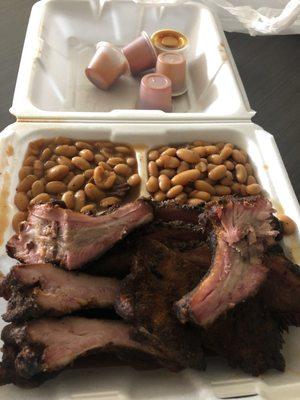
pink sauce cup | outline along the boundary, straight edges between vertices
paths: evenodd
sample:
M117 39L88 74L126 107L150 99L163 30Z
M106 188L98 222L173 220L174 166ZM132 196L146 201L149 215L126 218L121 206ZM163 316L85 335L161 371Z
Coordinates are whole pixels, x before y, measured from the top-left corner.
M165 112L172 112L172 84L169 78L161 74L155 73L144 75L141 81L140 88L139 98L137 108L141 109L154 110L161 110Z
M128 62L122 51L110 43L108 42L100 42L97 44L97 48L96 52L85 71L87 77L94 85L100 89L105 90L109 89L121 76L129 71L129 67Z
M171 80L172 84L172 96L178 96L183 94L187 91L186 82L186 59L182 53L164 52L158 55L156 67L156 72L162 74L166 76Z
M130 69L132 75L137 75L142 72L150 69L154 68L156 64L157 56L156 51L150 39L145 31L143 31L140 36L123 48L123 52L127 59L129 63Z

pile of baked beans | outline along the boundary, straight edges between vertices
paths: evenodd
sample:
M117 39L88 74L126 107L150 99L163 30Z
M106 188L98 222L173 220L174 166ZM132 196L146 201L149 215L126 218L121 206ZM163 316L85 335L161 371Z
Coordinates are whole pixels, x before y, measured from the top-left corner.
M133 187L139 187L141 180L137 172L137 163L134 151L129 145L117 144L107 141L78 141L63 137L58 137L52 140L40 140L30 143L23 165L19 172L19 182L14 202L19 211L13 218L13 227L17 232L19 223L27 219L28 206L38 203L44 203L54 199L63 200L69 209L84 213L95 213L116 204L120 203Z
M153 199L157 201L162 201L168 199L174 199L177 203L182 204L196 205L213 200L218 200L221 196L233 194L238 194L243 196L259 194L262 190L255 177L253 169L249 161L249 157L245 151L239 149L231 143L221 143L213 144L202 141L196 141L191 144L174 146L164 146L148 151L148 173L149 177L146 186Z

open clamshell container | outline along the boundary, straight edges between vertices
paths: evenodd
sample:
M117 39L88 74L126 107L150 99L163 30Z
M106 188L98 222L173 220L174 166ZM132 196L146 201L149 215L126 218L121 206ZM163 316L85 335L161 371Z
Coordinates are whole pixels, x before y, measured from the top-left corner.
M74 0L42 0L34 5L29 23L11 112L17 117L18 122L6 128L0 138L0 251L1 269L4 274L16 261L8 258L4 245L12 233L11 220L16 210L13 201L18 180L18 172L22 164L29 143L38 139L63 136L84 140L108 140L132 145L135 149L142 181L140 195L146 194L146 153L150 148L160 145L205 140L212 142L231 142L248 152L258 179L278 211L287 213L300 227L300 213L299 206L272 135L250 121L253 115L224 35L217 20L206 6L199 3L179 1L177 5L142 4L128 1ZM300 356L299 329L290 329L283 352L287 362L286 373L270 371L257 379L230 368L223 361L214 357L209 360L207 371L186 370L176 374L164 370L138 371L126 366L68 370L35 390L23 390L10 385L0 388L0 399L60 400L107 399L113 400L196 399L224 398L259 394L263 400L299 399ZM98 91L86 78L83 71L95 50L95 43L101 40L115 42L120 48L135 38L144 30L150 34L162 28L178 29L190 38L187 80L188 92L174 100L174 113L134 110L138 92L138 81L125 76L108 92ZM299 229L298 233L284 239L285 250L296 263L300 263ZM4 312L4 301L0 305L0 314Z

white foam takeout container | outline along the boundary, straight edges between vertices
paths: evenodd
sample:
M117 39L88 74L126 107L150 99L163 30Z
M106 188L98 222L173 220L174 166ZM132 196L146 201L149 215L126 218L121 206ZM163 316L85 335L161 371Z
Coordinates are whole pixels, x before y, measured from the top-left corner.
M142 4L127 0L104 1L100 0L42 0L33 6L25 41L11 111L19 120L71 120L144 121L197 120L201 119L212 120L250 120L254 113L251 109L225 37L218 21L207 7L200 3L188 2L178 5ZM108 91L102 91L93 86L85 76L84 71L96 49L95 44L100 41L109 41L121 47L132 41L144 30L150 35L154 32L164 28L172 28L182 32L191 40L187 55L188 64L187 83L188 90L186 94L173 99L174 113L166 113L156 110L135 110L140 80L125 75Z
M2 173L0 177L0 214L6 213L9 222L16 211L13 200L18 179L18 174L28 145L31 141L45 137L63 136L87 140L106 139L116 142L130 143L138 149L145 145L145 150L138 150L137 155L140 174L145 177L145 156L147 148L159 145L192 141L197 139L215 142L231 142L244 149L248 152L260 183L277 209L288 214L300 226L300 209L272 135L252 123L197 123L184 126L179 124L115 124L93 123L27 123L15 123L3 131L0 138L0 165ZM64 400L69 399L78 400L107 399L111 400L172 399L209 399L205 391L209 389L221 399L235 396L259 394L266 400L298 399L300 390L300 360L299 329L291 329L285 343L283 352L287 362L286 373L271 371L256 379L239 371L230 368L220 359L209 359L207 371L186 370L176 374L162 370L148 371L136 371L128 367L112 367L66 371L56 378L33 390L23 390L10 385L0 388L0 399L46 400ZM1 234L3 241L0 248L0 263L2 272L5 273L17 261L9 259L5 252L5 242L13 233L11 227L3 224ZM291 258L300 265L299 230L295 235L285 238L284 247ZM4 312L4 302L1 302L0 313Z

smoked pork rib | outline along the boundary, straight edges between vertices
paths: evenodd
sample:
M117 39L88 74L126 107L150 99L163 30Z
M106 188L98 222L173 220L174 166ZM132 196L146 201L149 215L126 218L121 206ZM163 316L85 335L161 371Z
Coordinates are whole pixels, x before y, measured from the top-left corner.
M144 201L138 200L115 209L97 217L90 216L62 208L59 204L51 203L34 205L29 211L28 220L21 225L20 234L12 236L7 245L7 251L10 256L28 264L50 262L63 267L68 270L77 269L100 256L134 229L151 221L153 217L152 207Z
M205 261L201 264L199 256L197 264L181 257L180 253L172 250L157 241L148 239L144 237L136 253L131 273L121 282L120 294L117 298L115 307L120 316L129 321L135 326L136 330L133 337L143 343L164 349L168 352L168 358L174 360L174 366L181 367L193 367L201 369L205 368L205 362L199 333L196 327L181 324L173 312L173 303L194 286L207 270L207 255L203 256Z
M249 198L231 198L215 204L207 208L204 214L200 215L200 223L207 222L209 226L211 241L214 255L211 267L206 277L201 281L197 287L176 303L177 314L180 321L184 323L190 320L202 326L206 326L216 320L221 314L255 293L265 279L268 269L263 263L262 259L266 241L275 237L278 233L272 226L272 216L273 210L270 202L262 197L251 197Z
M82 309L103 308L112 308L117 293L119 289L119 283L118 279L91 276L82 273L68 272L55 267L51 264L15 265L1 284L0 293L8 301L7 312L2 316L5 321L9 322L27 319L37 318L44 315L53 316L59 316L71 313Z
M143 354L158 361L163 359L163 354L149 345L142 344L131 339L131 326L121 321L91 319L76 317L66 317L61 319L49 318L36 320L21 324L10 324L3 329L1 337L5 344L3 361L0 367L0 383L5 384L11 382L24 386L26 383L36 385L67 367L76 359L87 354L103 352L110 352L122 357L123 351L127 354L131 352Z

